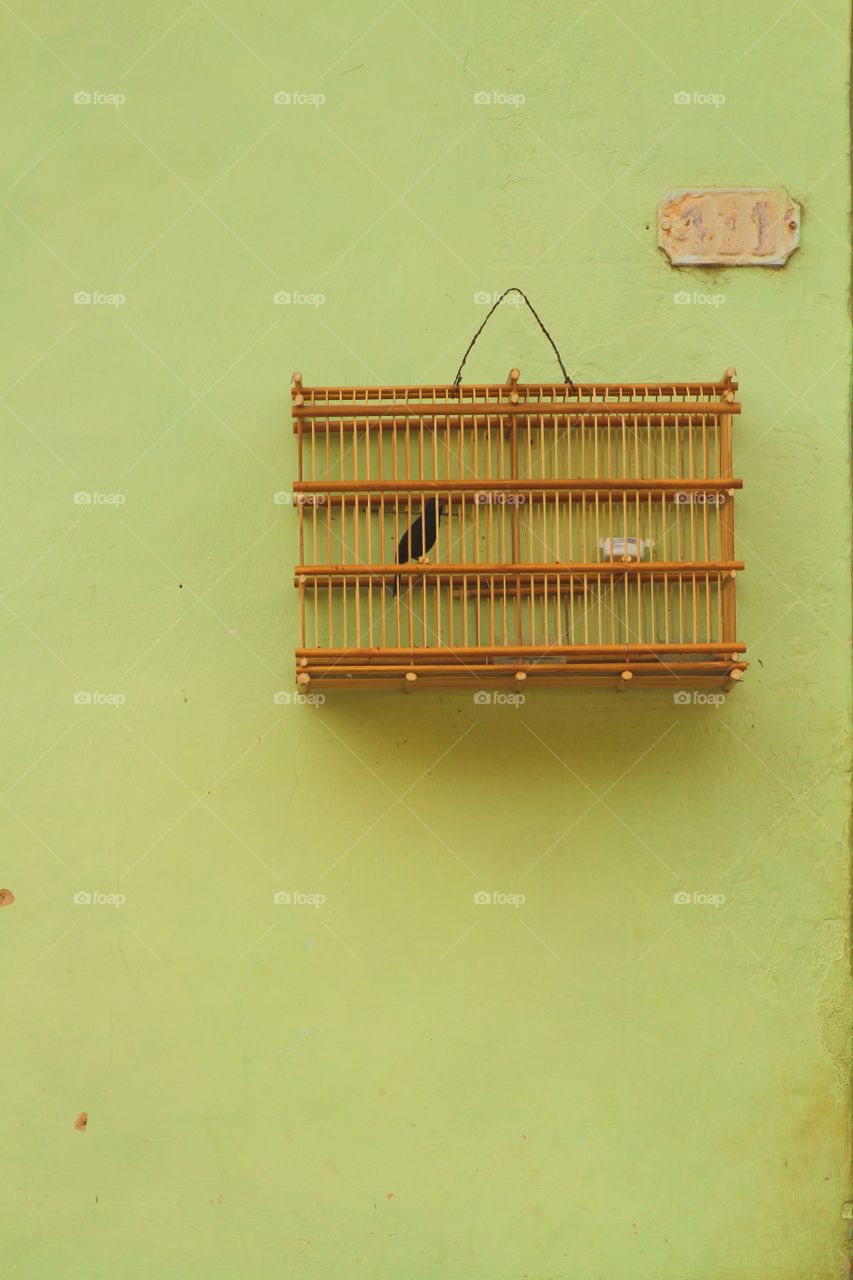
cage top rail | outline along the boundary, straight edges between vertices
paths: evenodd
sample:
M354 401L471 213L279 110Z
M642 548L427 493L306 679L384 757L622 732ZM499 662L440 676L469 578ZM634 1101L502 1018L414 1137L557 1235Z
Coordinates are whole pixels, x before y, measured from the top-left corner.
M445 402L441 407L444 413L448 407L474 405L524 405L523 411L536 412L531 402L543 402L543 412L555 405L571 406L574 411L584 405L598 407L601 402L614 401L614 409L632 405L643 405L650 410L650 401L664 401L666 408L697 405L708 413L708 402L723 401L718 413L737 413L741 410L734 397L738 387L734 368L726 369L720 381L657 380L653 382L521 383L519 370L513 369L506 383L457 385L453 383L383 386L306 386L299 372L293 374L291 390L294 415L315 416L323 409L340 413L363 411L366 405L376 408L401 402L407 406L436 406L436 402Z

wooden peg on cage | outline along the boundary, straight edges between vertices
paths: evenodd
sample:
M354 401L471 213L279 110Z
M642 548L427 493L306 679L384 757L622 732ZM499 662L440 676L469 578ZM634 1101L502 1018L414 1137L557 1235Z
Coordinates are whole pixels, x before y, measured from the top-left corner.
M406 671L404 679L403 691L408 694L414 691L418 677L416 672L412 671Z
M311 681L311 676L306 672L300 672L297 676L297 685L302 689L307 688Z
M509 373L508 378L508 384L510 388L509 401L513 404L519 403L519 394L517 389L517 385L520 375L520 371L516 368L512 368Z
M624 692L627 688L633 679L633 673L629 670L624 670L620 673L620 677L616 687L619 692Z
M739 682L743 680L744 673L741 668L736 668L731 671L728 678L723 685L724 692L730 692Z
M304 403L302 376L301 372L294 372L292 375L292 385L294 393L293 404L297 407L301 407Z
M527 678L527 673L524 671L516 671L514 674L514 679L519 683L524 683Z
M725 388L722 394L723 400L729 403L735 401L735 396L738 386L736 379L736 368L730 367L724 371L722 382Z

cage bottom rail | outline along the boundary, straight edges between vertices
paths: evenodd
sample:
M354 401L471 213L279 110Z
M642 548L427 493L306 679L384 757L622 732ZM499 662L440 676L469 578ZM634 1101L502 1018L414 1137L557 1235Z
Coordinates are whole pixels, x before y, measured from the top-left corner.
M395 687L410 693L415 688L477 689L488 688L518 691L534 687L585 686L618 689L652 687L682 689L720 688L727 691L742 679L748 664L742 659L743 645L726 647L695 646L692 651L658 652L586 651L581 647L497 652L440 650L375 650L357 652L302 649L297 651L297 684L300 688Z

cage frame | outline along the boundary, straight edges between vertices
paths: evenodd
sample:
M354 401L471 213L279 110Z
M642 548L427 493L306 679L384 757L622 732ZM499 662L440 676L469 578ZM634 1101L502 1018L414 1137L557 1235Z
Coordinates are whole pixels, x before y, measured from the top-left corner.
M735 370L729 367L718 381L522 383L515 367L504 383L340 386L306 386L300 373L292 374L291 395L298 464L292 495L299 522L299 558L293 581L299 593L300 642L295 653L298 688L501 689L573 686L731 690L744 677L746 645L737 639L736 578L745 565L735 557L734 499L743 482L733 474L733 418L741 412ZM382 548L392 501L394 539L435 501L436 525L456 517L464 548L482 491L493 501L515 502L510 559L494 557L494 537L485 538L488 556L457 560L441 559L439 530L435 563L406 562L374 557L373 516ZM527 502L531 524L541 504L543 529L547 529L550 503L560 550L560 510L570 525L580 504L583 522L594 508L597 531L601 504L609 504L609 547L607 559L586 557L546 560L522 554L518 506ZM643 541L628 534L629 497L639 530L641 512L659 513L665 545L667 505L686 501L690 508L690 547L696 548L694 503L703 500L702 556L643 560L644 554L615 556L613 548ZM574 643L574 599L596 591L600 633L602 592L609 590L611 603L623 583L626 626L634 590L639 630L634 642L605 643L601 633L590 642L584 614L584 642ZM692 592L692 638L643 639L644 589L654 617L658 588L683 592L686 581ZM599 468L599 439L607 429L607 474L545 475L545 440L552 435L559 460L561 433L565 433L568 470L572 470L577 430L583 445L590 426ZM677 460L688 437L691 475L642 475L640 424L647 431L650 467L652 430L674 434ZM452 476L450 439L472 440L475 463L483 431L500 440L500 466L509 465L509 474L493 474L490 435L488 475ZM534 478L520 473L519 428L530 438L539 431L543 474ZM334 560L331 528L334 511L340 512L342 530L349 514L355 529L355 556ZM483 597L503 607L503 643L497 643L495 626L483 644L481 609ZM561 644L548 635L548 619L553 597L558 627L564 597L572 597L572 623ZM326 612L330 641L335 629L334 601L343 602L343 643L320 643L317 609ZM525 643L519 620L513 642L507 643L507 601L520 620L524 599L529 599L530 643ZM439 431L448 456L446 474L426 475L425 440L430 438L437 473ZM357 620L363 598L370 624L347 631L347 592L353 591ZM621 430L625 474L614 473L610 450L613 429ZM626 427L636 434L637 474L627 474ZM318 511L325 513L327 557L319 561ZM699 426L703 436L704 472L698 475L694 434ZM536 639L534 600L541 601L546 633ZM340 452L341 479L332 479L332 438ZM622 536L613 533L614 500L625 516ZM359 552L358 531L364 514L367 560ZM706 636L696 606L705 585ZM422 607L421 644L415 643L414 614ZM471 643L467 618L475 604L476 643ZM383 473L383 458L390 440L393 475ZM716 634L711 638L711 587L715 587ZM445 637L440 608L444 595L451 635ZM401 593L409 616L405 644L401 619ZM465 625L457 639L451 622L457 610ZM343 477L344 458L353 455L353 475ZM426 639L431 620L437 622L434 644ZM709 505L713 501L714 535L709 534ZM374 442L379 472L370 474ZM376 616L376 596L383 610L381 628ZM503 551L509 550L504 509ZM312 610L315 643L308 643ZM365 448L359 476L360 436ZM410 474L419 455L420 475Z

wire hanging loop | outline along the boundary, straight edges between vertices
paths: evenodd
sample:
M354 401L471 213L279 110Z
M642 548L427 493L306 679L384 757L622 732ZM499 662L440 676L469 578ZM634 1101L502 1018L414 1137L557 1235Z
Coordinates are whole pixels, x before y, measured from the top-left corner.
M556 344L527 296L520 288L510 287L502 293L492 306L466 349L454 379L454 386L459 387L461 383L463 369L469 355L480 335L494 312L503 300L511 293L519 293L554 351L566 384L574 390L575 385L566 369Z

